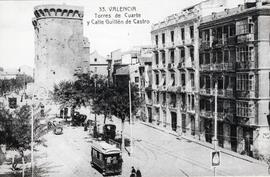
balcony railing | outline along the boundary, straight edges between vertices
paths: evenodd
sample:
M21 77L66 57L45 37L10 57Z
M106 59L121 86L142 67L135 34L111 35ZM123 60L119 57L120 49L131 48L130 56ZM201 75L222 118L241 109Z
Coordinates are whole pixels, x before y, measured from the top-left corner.
M186 109L186 105L182 104L180 107L180 111L185 112L186 112L187 108Z
M237 41L237 38L234 36L230 37L228 37L227 41L227 45L235 45Z
M223 69L223 64L222 63L220 64L214 64L210 65L210 69L213 70L218 71L222 71Z
M167 45L168 48L174 48L175 47L175 43L173 42L169 42Z
M200 49L203 50L205 50L210 49L211 45L210 47L210 41L202 41L200 45Z
M234 94L233 89L231 89L227 88L226 90L225 88L225 95L226 97L230 97L230 98L234 97Z
M237 62L236 65L236 69L254 69L255 68L255 64L254 61L248 61L244 62Z
M173 63L169 63L168 66L169 71L170 70L174 70L175 66L175 64Z
M200 66L200 70L203 71L209 71L210 69L210 64L203 64L201 65Z
M237 97L246 98L254 98L255 96L255 91L236 91L236 95Z
M146 104L151 105L153 104L153 101L150 99L146 99Z
M217 48L219 48L223 46L223 42L222 39L214 39L212 43L212 47Z
M246 34L237 36L237 43L241 43L250 42L254 41L254 34L249 33L251 34Z
M211 118L213 117L213 113L211 111L201 110L200 113L200 115L204 117Z

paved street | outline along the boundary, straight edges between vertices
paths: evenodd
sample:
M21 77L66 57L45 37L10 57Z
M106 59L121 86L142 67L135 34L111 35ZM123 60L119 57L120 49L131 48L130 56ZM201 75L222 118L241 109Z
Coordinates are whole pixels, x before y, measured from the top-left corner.
M179 140L174 136L160 131L145 125L139 122L136 122L133 127L134 147L134 153L129 157L126 151L123 154L123 172L122 176L129 176L131 167L140 168L143 176L154 177L169 176L167 177L182 176L213 176L214 172L210 165L210 149L187 140ZM47 139L47 147L40 147L38 152L34 155L37 162L39 171L53 177L84 176L102 176L99 172L91 167L90 162L91 159L90 154L92 139L83 129L83 127L72 127L67 125L64 130L64 134L60 135L55 135L50 132L45 138ZM241 176L246 175L250 176L255 175L267 175L267 167L259 163L255 163L227 155L222 153L221 158L221 165L217 169L217 175L224 176ZM128 137L130 131L128 123L126 123L125 133ZM117 129L120 130L120 121L114 120L117 125Z

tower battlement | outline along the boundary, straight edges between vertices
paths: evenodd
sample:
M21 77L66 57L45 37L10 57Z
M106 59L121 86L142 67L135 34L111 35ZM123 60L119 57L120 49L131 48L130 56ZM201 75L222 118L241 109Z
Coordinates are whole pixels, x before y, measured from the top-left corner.
M35 17L33 20L33 21L44 18L60 18L77 19L82 20L83 18L84 13L83 12L83 7L78 6L60 5L41 5L34 7L34 13Z

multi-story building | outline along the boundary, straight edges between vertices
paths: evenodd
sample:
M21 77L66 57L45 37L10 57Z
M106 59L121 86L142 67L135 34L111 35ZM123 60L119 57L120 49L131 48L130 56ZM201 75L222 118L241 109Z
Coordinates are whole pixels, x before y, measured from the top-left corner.
M270 3L256 2L258 3L247 3L232 9L226 9L222 12L203 17L199 28L200 36L200 89L200 130L201 138L208 142L212 142L213 133L214 103L215 83L217 87L218 102L217 106L218 128L218 142L219 146L252 156L258 154L270 154L269 126L267 120L270 109L270 64L269 60L270 52L269 40L270 28Z
M148 122L154 122L159 125L174 130L172 131L182 132L195 137L199 139L199 101L198 97L199 89L199 39L198 26L200 22L200 16L208 13L212 10L218 10L225 7L221 1L208 0L182 10L181 14L175 14L166 18L166 20L153 25L151 33L154 54L152 64L153 75L152 89L146 89L146 101Z
M95 51L91 53L90 54L90 68L89 66L90 73L97 74L105 76L109 75L108 74L108 63L106 58L102 56L96 51Z

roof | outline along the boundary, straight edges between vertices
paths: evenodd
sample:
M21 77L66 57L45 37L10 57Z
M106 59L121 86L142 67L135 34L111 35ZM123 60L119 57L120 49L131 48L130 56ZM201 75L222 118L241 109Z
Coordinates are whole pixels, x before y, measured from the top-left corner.
M104 154L112 154L121 153L121 150L114 145L109 144L104 141L99 141L101 142L95 142L92 144L92 148L93 148L99 151Z
M121 67L117 69L116 70L115 75L129 75L129 66L124 66L122 67Z

